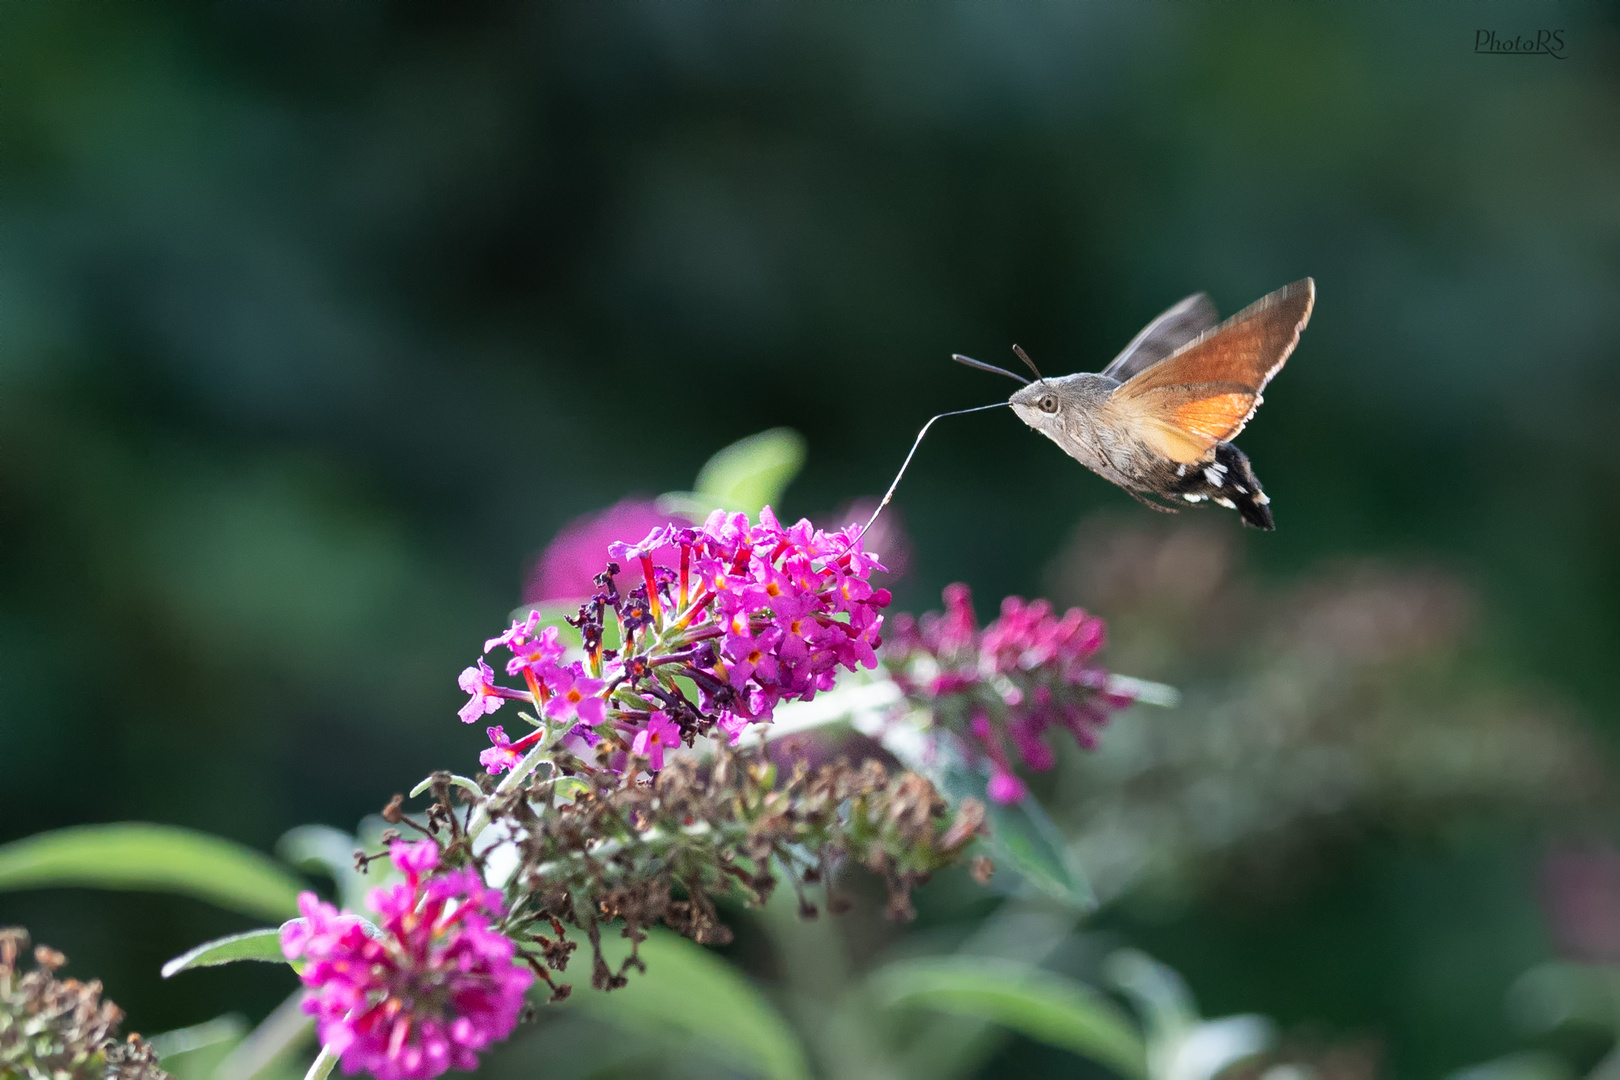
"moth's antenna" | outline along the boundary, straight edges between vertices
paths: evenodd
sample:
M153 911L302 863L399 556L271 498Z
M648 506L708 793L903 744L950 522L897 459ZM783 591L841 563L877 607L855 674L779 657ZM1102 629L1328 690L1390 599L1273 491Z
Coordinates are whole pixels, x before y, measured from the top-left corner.
M1015 344L1011 347L1015 353L1030 369L1035 375L1038 380L1044 382L1044 378L1026 352L1019 345Z
M941 418L977 412L1011 404L1007 402L998 402L993 404L948 412L936 415L926 422L919 432L899 471L878 506L859 534L863 537L893 497L900 481L904 474L924 437L934 422Z
M967 366L981 370L1006 376L1027 386L1029 381L1021 376L1005 369L958 354L952 354L952 359Z

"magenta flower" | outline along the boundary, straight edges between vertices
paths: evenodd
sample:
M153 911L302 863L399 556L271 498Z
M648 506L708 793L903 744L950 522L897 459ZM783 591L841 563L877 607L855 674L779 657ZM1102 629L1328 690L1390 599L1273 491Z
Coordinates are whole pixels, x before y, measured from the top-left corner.
M1010 742L1024 766L1040 772L1053 768L1057 758L1044 733L1053 728L1066 728L1081 746L1091 748L1112 712L1129 706L1130 696L1108 691L1109 675L1092 661L1107 637L1103 621L1074 608L1058 619L1047 602L1007 597L999 618L980 631L967 586L955 583L944 590L945 611L914 619L898 617L884 660L907 695L932 710L938 724L963 736L970 751L990 765L989 796L1000 803L1022 801L1028 790L1014 771L1007 747Z
M413 877L418 878L429 873L438 865L439 853L437 845L431 841L425 840L416 842L396 842L389 848L390 860L397 869Z
M485 642L483 651L486 655L495 648L503 646L509 647L522 644L535 637L540 624L540 615L538 611L530 611L523 620L514 620L510 627L500 635Z
M522 752L513 748L502 726L493 726L486 729L492 745L480 753L479 761L486 771L492 774L504 772L516 766L522 759Z
M637 755L648 759L650 771L657 772L663 769L665 749L679 746L681 741L679 727L662 711L656 711L651 716L646 727L636 734L632 744L632 751Z
M475 666L464 669L458 680L460 688L471 696L457 713L464 723L471 723L482 717L498 710L507 699L522 700L528 696L520 692L498 686L493 682L494 672L480 657Z
M1006 805L1021 802L1028 793L1027 785L1013 772L1000 740L994 734L988 717L982 713L973 717L969 729L979 741L991 764L991 777L987 785L987 794L995 802Z
M606 547L609 559L623 563L644 558L651 559L663 549L671 549L677 529L673 526L668 524L655 527L638 543L632 544L621 541L612 542Z
M1009 805L1019 803L1028 795L1028 788L1022 779L1008 771L1002 771L998 766L993 771L986 790L989 797L998 804Z
M379 933L306 892L298 899L303 918L283 927L280 944L287 959L304 961L301 978L308 991L302 1007L317 1019L321 1044L339 1056L346 1075L367 1071L380 1080L430 1080L451 1068L470 1070L477 1066L479 1052L511 1034L534 974L517 963L513 942L490 928L489 920L504 915L498 892L486 888L472 869L432 875L438 864L438 848L431 840L413 844L396 841L389 854L406 881L373 890L367 903L379 916Z
M576 662L567 668L559 669L548 683L551 695L544 708L547 719L562 721L572 719L593 727L603 722L606 704L599 695L607 684L603 680L586 676L580 663Z
M775 684L779 678L779 665L774 649L782 636L781 631L770 625L754 632L746 612L740 610L727 624L726 632L721 640L720 651L726 662L724 673L731 686L745 690L750 679L763 684Z
M525 671L539 681L548 683L555 676L566 650L558 640L559 632L556 626L547 626L538 634L507 644L511 655L506 666L507 674L516 675ZM531 618L536 617L536 613L531 613Z

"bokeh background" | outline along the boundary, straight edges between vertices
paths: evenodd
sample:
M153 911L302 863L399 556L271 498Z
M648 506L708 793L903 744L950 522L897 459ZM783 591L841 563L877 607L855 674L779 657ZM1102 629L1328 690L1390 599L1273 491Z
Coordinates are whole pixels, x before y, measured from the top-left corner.
M1002 363L1016 340L1049 372L1096 369L1165 305L1205 289L1226 314L1307 273L1320 288L1311 328L1243 442L1276 505L1276 534L1242 534L1230 513L1160 521L998 411L940 423L896 503L913 545L896 604L921 611L950 580L971 583L985 615L1009 591L1090 605L1115 621L1114 667L1188 688L1188 708L1121 721L1130 738L1157 740L1164 782L1044 791L1080 835L1109 798L1141 807L1154 826L1084 837L1103 854L1184 852L1150 876L1127 872L1096 926L1180 969L1211 1014L1257 1010L1314 1039L1375 1045L1383 1075L1431 1077L1524 1045L1503 1013L1509 986L1564 941L1545 897L1545 853L1607 836L1620 643L1620 21L1610 6L1544 3L660 3L403 5L234 2L205 5L4 4L0 22L0 842L66 824L133 819L197 826L267 850L294 824L353 824L433 768L471 761L483 735L455 722L455 675L512 608L535 555L565 522L627 496L685 488L708 455L742 435L783 424L806 435L810 457L781 509L822 519L884 488L924 418L1003 397L1010 385L947 363L954 350ZM143 1033L207 1019L227 1004L260 1016L292 988L290 974L222 969L162 983L161 960L244 921L183 899L66 890L0 894L0 923L24 923L105 982ZM1374 778L1324 810L1297 792L1314 747ZM1476 55L1476 30L1520 33L1564 29L1565 58ZM1012 1042L982 1075L1072 1075L1078 1059ZM1185 837L1165 807L1189 790L1186 829L1241 804L1227 835ZM1216 725L1277 714L1299 722L1232 738Z

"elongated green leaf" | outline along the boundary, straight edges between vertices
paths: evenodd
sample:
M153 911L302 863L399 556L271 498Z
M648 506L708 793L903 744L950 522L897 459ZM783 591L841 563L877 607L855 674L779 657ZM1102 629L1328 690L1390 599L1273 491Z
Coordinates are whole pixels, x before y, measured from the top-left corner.
M1081 983L1047 971L1014 962L987 958L946 957L897 962L874 972L868 983L878 1001L889 1006L920 1007L997 1023L1037 1041L1077 1053L1105 1065L1134 1080L1143 1080L1147 1074L1147 1050L1142 1038L1122 1012L1105 997Z
M314 1018L303 1010L304 989L301 985L230 1051L228 1055L205 1080L290 1080L303 1070L296 1071L296 1058L301 1057L306 1046L313 1044L316 1036Z
M163 1068L175 1080L208 1080L222 1061L240 1044L247 1031L247 1022L239 1015L229 1014L191 1027L164 1032L149 1039L149 1043L160 1059Z
M144 823L122 823L68 828L44 833L0 847L0 890L70 886L164 892L193 896L227 909L261 917L284 919L297 913L296 898L304 886L290 871L260 853L231 841L182 828Z
M280 928L265 928L227 936L203 943L165 963L161 969L162 977L168 978L179 972L196 968L216 966L243 960L282 963L286 962L280 947Z
M1033 887L1077 909L1090 910L1096 907L1097 901L1084 872L1070 854L1061 834L1035 798L1029 796L1021 803L1009 806L990 803L988 814L992 857L1010 865Z
M1094 909L1098 901L1082 868L1069 852L1062 834L1032 795L1014 806L988 802L987 822L990 830L986 845L998 868L1013 870L1027 886L1082 912ZM970 796L985 801L986 776L958 761L944 770L941 785L953 803Z
M358 837L328 826L306 825L290 829L277 841L276 852L286 863L302 870L327 874L337 887L340 906L349 910L359 910L369 889L382 881L387 873L387 862L374 864L369 875L360 871L355 864L355 852L367 847Z
M1552 1032L1565 1025L1605 1028L1613 1026L1615 1017L1620 1016L1620 971L1607 964L1585 964L1562 961L1552 961L1537 965L1516 979L1508 994L1508 1009L1523 1030L1540 1035Z
M632 972L626 988L605 993L578 986L568 1003L616 1025L643 1033L659 1029L749 1066L771 1080L808 1080L810 1073L804 1050L786 1021L750 982L705 948L668 932L653 932L639 949L648 970L644 975ZM603 941L610 962L628 950L620 939Z
M1449 1074L1444 1080L1576 1080L1578 1074L1562 1056L1545 1050L1532 1050L1512 1054L1475 1065ZM1596 1069L1592 1075L1601 1075Z
M717 508L757 515L763 506L778 504L786 488L802 467L805 457L805 441L799 433L787 428L775 428L740 440L720 450L701 469L692 492L669 492L659 498L660 508L699 519Z
M1109 955L1102 970L1107 981L1130 999L1141 1017L1151 1044L1157 1047L1171 1047L1178 1043L1200 1023L1200 1015L1190 990L1177 972L1136 949L1121 949Z

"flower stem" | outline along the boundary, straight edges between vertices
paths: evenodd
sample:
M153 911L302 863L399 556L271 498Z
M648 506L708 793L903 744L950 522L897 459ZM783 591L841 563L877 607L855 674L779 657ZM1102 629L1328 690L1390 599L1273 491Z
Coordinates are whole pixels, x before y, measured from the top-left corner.
M329 1049L323 1046L305 1076L305 1080L325 1080L329 1076L338 1060L338 1056Z
M476 839L490 821L488 807L490 801L514 789L543 761L548 759L551 739L542 739L507 775L489 798L474 813L468 823L467 836L469 841Z

